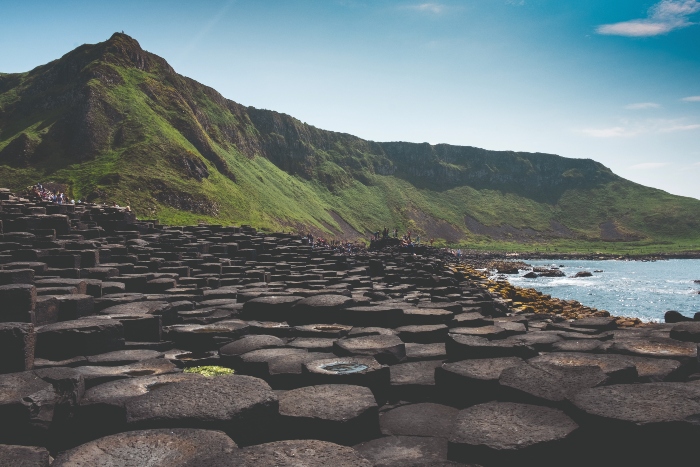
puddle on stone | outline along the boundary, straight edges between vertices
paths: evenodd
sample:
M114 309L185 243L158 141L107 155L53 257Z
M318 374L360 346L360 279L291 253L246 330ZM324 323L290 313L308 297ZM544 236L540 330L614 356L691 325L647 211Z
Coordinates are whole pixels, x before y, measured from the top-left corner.
M321 369L338 374L349 374L361 372L366 370L370 367L363 364L352 362L337 362L335 363L326 364L321 366Z
M204 353L189 353L177 355L175 358L179 360L195 360L210 357L212 354L208 352Z

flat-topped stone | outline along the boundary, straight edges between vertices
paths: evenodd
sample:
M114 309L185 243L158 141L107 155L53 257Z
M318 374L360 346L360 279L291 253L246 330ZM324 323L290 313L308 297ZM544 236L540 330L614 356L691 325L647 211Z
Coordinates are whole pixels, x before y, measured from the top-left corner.
M453 407L434 403L418 403L398 407L381 414L379 420L382 434L387 435L419 436L448 438L451 432L452 426L459 410Z
M246 447L235 451L229 457L229 466L244 467L259 467L264 466L287 467L372 467L372 463L363 457L355 449L324 441L316 440L290 440L286 441L280 441Z
M227 364L233 364L237 361L234 358L251 351L269 348L283 347L285 343L281 338L269 335L248 335L223 346L219 350L219 354L222 358L222 361Z
M527 362L537 364L542 363L565 367L598 366L608 377L607 384L621 383L632 383L638 381L638 374L636 365L629 356L613 354L594 354L571 352L553 352L532 358Z
M130 350L125 350L115 351L86 357L88 365L97 365L112 366L125 365L141 361L164 357L164 353L159 351L142 349L134 349Z
M132 431L109 436L92 441L62 453L57 457L52 465L58 467L96 466L105 467L137 467L148 466L189 467L200 466L221 467L230 465L229 458L237 449L237 444L221 431L181 428Z
M379 432L378 407L373 394L369 388L351 385L320 385L305 387L284 392L279 397L279 410L281 418L281 434L284 438L319 439L349 445L377 436Z
M350 297L344 295L328 294L309 296L297 302L293 307L293 311L289 316L288 322L293 325L320 323L324 323L331 324L339 322L342 310L355 304L355 300Z
M493 358L466 360L445 363L435 369L435 379L438 392L441 398L458 407L464 407L478 403L494 400L498 396L499 386L499 380L503 371L509 368L526 364L523 360L517 357L506 357L502 358Z
M607 375L597 366L561 366L544 363L534 363L511 367L503 370L499 379L500 390L500 396L506 400L563 407L568 398L582 390L600 385L607 381Z
M446 343L446 347L448 358L455 360L478 358L487 358L510 357L530 358L538 353L534 348L520 341L507 339L497 340L489 340L482 337L457 334L449 334Z
M355 449L362 455L372 462L375 467L394 467L425 466L435 467L453 465L447 458L447 442L444 438L419 436L388 436L356 445ZM463 466L465 464L453 464Z
M243 305L241 317L245 319L252 319L260 321L286 321L294 305L298 302L302 300L302 297L290 295L272 295L274 296L259 297L246 301Z
M234 438L248 441L264 438L267 429L276 418L278 413L278 399L264 380L247 376L232 375L175 382L126 401L126 418L128 426L134 428L193 427L222 430Z
M371 336L343 339L337 340L334 344L334 352L340 356L367 356L372 357L381 363L391 364L398 363L405 359L405 345L398 336L388 335L371 335Z
M608 350L609 352L642 357L663 358L669 358L678 360L684 363L693 363L696 361L698 354L697 344L690 342L683 342L669 338L657 337L644 337L634 338L630 337L622 339L615 339Z
M697 421L700 417L700 381L686 383L657 383L613 385L588 389L575 394L571 400L578 411L576 415L584 425L591 441L605 450L607 465L620 465L630 461L640 465L695 465L697 461L695 444L700 433ZM627 445L634 443L636 449L619 451L612 448L620 443ZM595 456L588 452L590 458L582 461L592 460Z
M303 365L303 372L308 378L309 384L343 384L356 385L368 387L374 392L375 396L386 396L390 382L390 370L388 366L381 364L371 357L352 356L320 359L308 362Z
M396 401L430 401L436 398L435 371L436 367L442 366L442 362L438 360L428 360L422 361L403 363L390 366L390 378L391 388L390 399Z
M0 465L10 467L49 467L50 463L50 455L48 450L42 447L32 446L8 445L0 444Z
M448 455L449 459L462 462L472 462L484 465L560 465L568 447L567 441L578 428L577 424L561 411L552 408L533 405L504 402L489 402L462 410L457 416L452 433L449 439Z

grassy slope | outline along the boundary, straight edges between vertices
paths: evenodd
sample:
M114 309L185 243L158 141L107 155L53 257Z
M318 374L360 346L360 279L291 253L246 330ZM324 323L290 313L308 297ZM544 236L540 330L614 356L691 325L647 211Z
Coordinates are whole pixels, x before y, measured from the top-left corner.
M631 246L663 249L671 246L692 248L698 241L700 201L671 195L622 180L595 187L568 190L553 204L502 191L461 186L443 190L436 186L416 185L398 175L379 175L370 169L379 157L362 142L340 138L331 148L317 148L305 143L311 155L310 174L291 175L264 157L245 154L223 136L227 128L241 128L251 138L259 137L258 129L246 118L219 104L200 88L189 88L197 103L196 116L176 82L165 81L155 72L108 64L122 78L118 85L106 85L98 79L89 80L87 86L120 114L121 137L91 160L77 163L65 157L52 159L40 168L0 166L0 184L19 190L37 181L59 181L67 183L76 200L98 192L98 200L130 204L141 218L159 218L163 223L190 224L202 221L217 223L247 223L270 229L309 226L325 231L327 226L339 228L329 211L335 211L359 233L387 227L424 232L428 223L444 222L463 234L464 243L483 248L532 249L540 245L525 246L508 240L496 241L468 232L463 218L468 215L489 226L507 225L545 231L552 221L558 221L577 232L581 239L548 242L559 249L603 250L610 245L599 240L599 225L613 218L620 229L646 237ZM22 132L32 140L40 141L56 120L60 108L48 112L31 114L5 125L0 134L0 151ZM235 176L235 181L223 175L174 125L183 118L195 124L210 146ZM210 174L201 180L183 175L182 167L173 162L172 154L200 161ZM0 111L19 99L28 79L27 73L15 77L22 84L0 93ZM155 195L160 191L186 196L191 205L204 205L203 209L181 209ZM320 131L295 120L295 131ZM284 137L271 132L268 138ZM341 156L350 162L342 167ZM145 86L152 90L150 95L143 91Z

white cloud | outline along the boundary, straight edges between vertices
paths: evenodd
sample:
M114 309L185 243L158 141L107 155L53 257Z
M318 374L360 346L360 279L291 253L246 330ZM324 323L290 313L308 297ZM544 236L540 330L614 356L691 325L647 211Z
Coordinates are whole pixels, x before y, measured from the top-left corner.
M642 163L630 166L630 169L641 170L647 170L656 169L670 165L669 163L649 162L647 163Z
M693 123L689 123L683 119L650 119L639 121L632 121L624 120L617 126L602 128L589 128L578 130L579 132L592 137L599 138L619 138L632 137L640 135L655 134L665 134L683 131L691 131L700 129L700 124Z
M426 12L435 14L439 14L443 12L446 8L446 6L442 4L436 3L421 3L423 4L411 5L406 8L422 12Z
M525 5L526 1L524 0L506 0L506 4L517 6L521 6Z
M659 108L660 106L659 104L650 102L645 102L643 103L636 103L625 106L626 109L631 110L642 110L655 108Z
M667 133L679 131L690 131L700 129L700 124L691 124L687 125L680 125L672 126L661 128L660 127L659 132L663 133Z
M690 96L682 99L682 101L689 102L700 102L700 96Z
M694 14L700 11L700 1L696 0L663 0L649 9L647 18L631 20L612 24L607 24L599 26L596 30L597 33L605 35L614 35L632 37L644 37L660 35L695 24L689 20L689 16Z
M579 130L583 133L593 137L600 138L628 137L633 136L637 134L637 132L621 126L605 128L594 128Z

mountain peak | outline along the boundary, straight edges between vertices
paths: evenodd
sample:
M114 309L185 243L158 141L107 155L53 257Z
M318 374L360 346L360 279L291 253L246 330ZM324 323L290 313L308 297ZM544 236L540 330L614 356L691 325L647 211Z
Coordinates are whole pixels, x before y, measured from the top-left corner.
M163 64L170 68L164 60L143 50L138 41L125 33L115 32L107 41L102 44L104 48L103 53L108 56L111 56L112 60L118 64L124 66L133 66L145 71L152 71L153 68Z
M143 50L137 40L128 35L123 32L115 32L105 43L109 45L115 46L119 46L124 48L142 51Z

